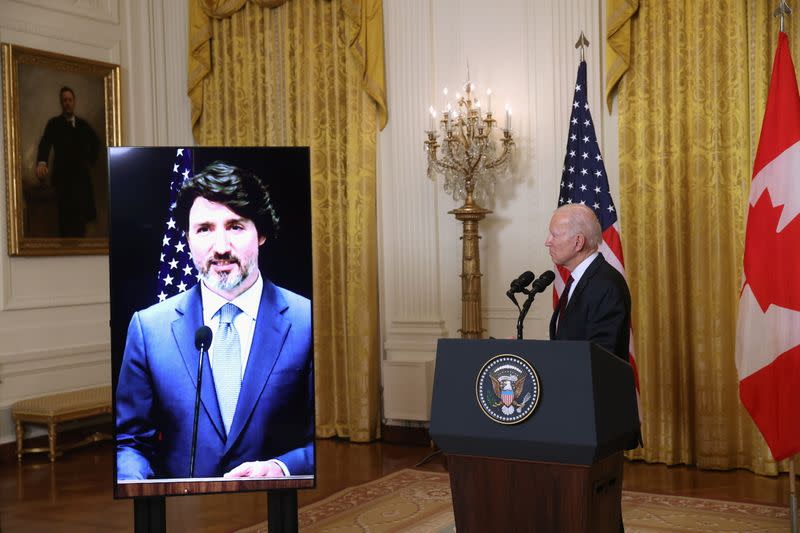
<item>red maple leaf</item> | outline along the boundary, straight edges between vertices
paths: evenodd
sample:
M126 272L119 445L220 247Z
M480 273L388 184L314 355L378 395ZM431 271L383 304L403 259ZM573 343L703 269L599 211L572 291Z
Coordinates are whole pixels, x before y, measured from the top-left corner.
M744 268L745 276L761 308L765 313L770 304L794 310L800 311L800 216L795 217L779 234L776 230L784 206L780 205L773 207L769 189L766 189L755 204L749 208L745 240Z

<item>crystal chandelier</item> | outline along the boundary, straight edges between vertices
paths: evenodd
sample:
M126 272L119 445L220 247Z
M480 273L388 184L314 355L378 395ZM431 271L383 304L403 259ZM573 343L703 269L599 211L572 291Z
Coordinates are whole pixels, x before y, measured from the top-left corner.
M464 94L456 94L455 109L446 101L438 125L438 133L436 127L437 112L430 106L430 123L425 144L427 155L427 176L434 181L439 174L444 178L444 190L456 200L469 204L486 201L493 194L495 183L499 180L510 176L514 143L511 131L511 109L506 107L505 126L500 133L493 115L491 104L491 89L487 90L486 112L482 112L480 100L474 97L475 85L468 80L463 87ZM443 91L446 99L448 94L446 87ZM439 144L439 133L441 133L441 144Z
M475 85L470 82L468 73L463 95L456 94L455 110L446 101L439 122L439 129L442 135L441 146L438 140L436 111L430 106L430 123L425 144L427 155L427 175L434 180L437 174L444 177L444 191L451 194L456 201L464 201L462 206L448 212L462 223L462 295L462 325L459 331L463 338L482 338L483 334L481 310L481 282L478 223L492 211L481 207L477 202L484 201L490 197L498 180L510 175L514 143L511 132L511 109L506 107L506 123L500 136L491 109L491 90L487 90L487 107L484 115L479 99L473 97ZM444 88L445 100L448 93Z

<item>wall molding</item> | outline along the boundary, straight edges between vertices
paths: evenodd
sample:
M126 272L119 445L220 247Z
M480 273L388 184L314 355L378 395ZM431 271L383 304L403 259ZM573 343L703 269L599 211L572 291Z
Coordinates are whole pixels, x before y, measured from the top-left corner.
M40 296L20 297L8 296L3 299L2 311L15 310L29 310L51 308L79 306L101 304L108 304L109 300L108 295L103 296L99 295L57 296Z
M425 152L422 148L423 133L427 124L426 111L434 84L433 58L429 55L434 39L432 21L433 0L392 0L384 3L385 27L388 84L393 88L388 95L392 118L379 137L379 164L380 174L378 196L380 255L380 295L382 323L382 358L383 410L386 417L427 421L437 339L448 335L440 305L438 205L436 185L426 178Z
M164 42L164 53L161 58L163 62L161 69L166 90L166 108L165 112L166 126L166 137L162 139L165 144L193 146L194 142L191 126L191 106L188 94L188 24L174 25L173 20L188 20L188 2L163 1L161 13L157 18Z
M495 320L511 320L515 325L519 315L519 311L514 307L482 307L482 315L484 319ZM525 319L526 323L533 321L539 321L544 320L544 318L534 315L534 311L532 307ZM549 320L549 316L548 314L547 320Z
M382 364L383 376L383 418L393 420L406 420L425 421L429 420L432 394L434 371L434 361L404 361L384 360Z
M66 14L72 16L81 17L116 24L119 22L119 5L117 0L72 0L70 3L65 0L12 0L8 3L13 3L31 6L44 9L48 11L54 11Z
M101 363L110 365L110 343L91 343L93 344L76 345L63 347L32 350L14 353L0 354L0 379L7 380L22 376L52 372L67 368L71 369L86 366L91 366ZM65 390L69 390L68 386Z
M52 359L72 355L101 352L110 353L110 343L106 342L75 345L53 348L30 350L12 353L0 353L0 365L5 365L17 363Z
M46 44L52 45L46 47L42 45L38 46L28 43L34 39L27 37L25 43L18 43L16 39L10 39L4 35L3 41L41 49L57 53L64 53L68 55L77 55L73 52L65 52L62 46L53 46L57 43L69 43L102 51L107 50L117 49L119 41L119 36L110 31L106 32L100 26L96 32L73 32L65 33L63 26L49 25L44 23L21 20L11 16L4 19L0 24L5 33L12 32L47 39ZM114 60L109 57L100 57L99 55L86 58L107 62Z

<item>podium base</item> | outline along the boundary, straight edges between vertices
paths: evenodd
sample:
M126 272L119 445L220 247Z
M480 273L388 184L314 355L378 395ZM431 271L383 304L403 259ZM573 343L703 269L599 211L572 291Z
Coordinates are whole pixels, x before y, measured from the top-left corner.
M446 454L447 464L449 470L457 532L462 533L493 531L583 533L619 533L621 520L620 512L623 458L622 452L618 452L592 465L571 465Z

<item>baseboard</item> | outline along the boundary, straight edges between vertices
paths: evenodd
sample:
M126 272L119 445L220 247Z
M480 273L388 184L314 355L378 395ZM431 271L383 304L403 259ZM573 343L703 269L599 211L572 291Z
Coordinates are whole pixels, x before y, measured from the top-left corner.
M431 446L431 440L428 429L424 427L407 427L381 424L381 438L384 442L407 445Z
M114 429L112 422L107 416L102 416L89 420L85 421L80 426L59 430L58 435L58 444L69 444L79 441L88 435L97 431L113 435ZM17 463L16 441L0 444L0 464ZM24 439L24 447L48 447L48 437L46 433L42 435L35 435ZM23 457L23 461L32 460L43 461L47 461L47 453L42 453L38 454L27 454Z

